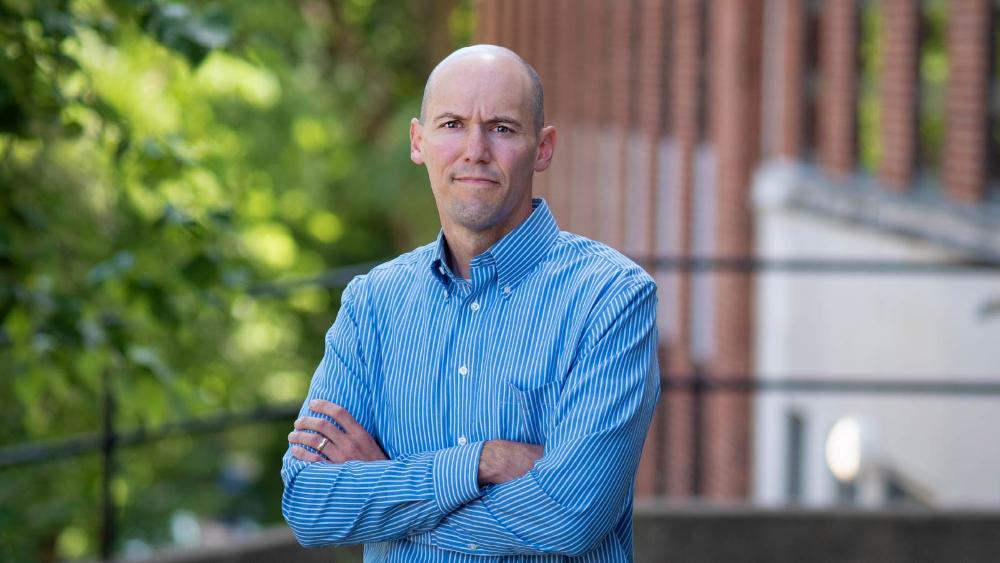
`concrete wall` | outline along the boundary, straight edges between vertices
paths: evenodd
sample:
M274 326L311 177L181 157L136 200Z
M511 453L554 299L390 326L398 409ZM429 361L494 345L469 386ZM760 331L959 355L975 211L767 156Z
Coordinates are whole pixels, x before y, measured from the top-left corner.
M756 287L755 372L771 378L1000 381L1000 315L991 312L1000 301L1000 272L951 275L887 275L778 273L761 273ZM995 431L1000 423L1000 397L821 394L767 392L759 395L755 404L753 500L770 506L788 503L788 415L795 412L804 422L802 503L813 507L835 503L838 489L824 462L823 449L827 432L838 417L852 414L868 422L872 440L872 469L860 479L859 502L873 506L883 502L884 477L891 472L922 502L941 507L999 507L1000 503L1000 453ZM848 187L823 184L801 168L774 165L758 174L756 189L757 254L764 258L865 259L931 262L964 258L971 254L945 244L921 240L919 232L933 224L949 225L938 217L950 211L935 204L901 213L894 199L863 200ZM970 226L938 228L938 239L971 237L988 243L998 227L981 229L981 235L956 231ZM839 198L839 208L858 208L856 216L838 216L817 203ZM897 216L899 224L874 226L861 219ZM921 212L928 217L921 226Z
M869 562L889 563L954 562L993 562L1000 551L1000 513L950 512L869 512L784 510L766 511L743 508L681 508L646 506L637 509L634 539L636 562L676 562L691 563L731 561L780 563L785 562L836 563Z
M1000 549L1000 512L924 512L766 511L744 508L681 507L651 504L637 506L635 524L635 562L640 563L678 562L689 563L731 561L780 563L784 562L841 563L861 562L912 563L944 561L970 563L995 561ZM271 529L224 547L163 553L146 560L152 563L270 563L287 561L304 562L317 561L348 563L361 562L360 549L306 549L299 547L287 527Z

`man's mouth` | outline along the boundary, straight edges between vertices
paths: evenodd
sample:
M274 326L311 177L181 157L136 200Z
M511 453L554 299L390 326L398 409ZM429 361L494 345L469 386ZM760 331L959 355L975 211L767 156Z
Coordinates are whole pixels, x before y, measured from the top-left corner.
M453 179L454 181L467 184L480 185L486 186L487 185L495 185L500 183L489 177L469 175L464 175L462 176L455 176Z

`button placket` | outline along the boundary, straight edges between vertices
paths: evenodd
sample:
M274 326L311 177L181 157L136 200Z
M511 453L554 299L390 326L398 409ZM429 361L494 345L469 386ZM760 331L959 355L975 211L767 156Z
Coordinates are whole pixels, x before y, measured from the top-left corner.
M472 284L462 281L455 283L453 289L456 300L454 304L461 306L455 310L459 324L458 337L455 342L455 360L452 390L451 394L455 403L455 417L450 425L454 442L458 446L465 446L476 438L469 433L475 432L475 417L476 409L472 397L477 384L474 371L478 366L478 332L473 328L479 324L475 317L482 307L480 291L476 290L474 280Z

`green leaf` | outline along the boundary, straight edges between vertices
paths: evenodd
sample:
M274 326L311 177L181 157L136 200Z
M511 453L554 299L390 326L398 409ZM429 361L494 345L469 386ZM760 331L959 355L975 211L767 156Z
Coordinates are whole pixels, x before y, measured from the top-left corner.
M40 17L44 36L59 40L75 34L72 15L67 12L48 8L43 10Z
M0 132L12 133L22 135L26 132L27 114L18 101L11 86L2 74L0 74Z
M183 145L177 141L163 141L156 139L147 139L143 144L140 150L142 178L144 183L151 187L164 180L176 177L189 162L181 153Z
M218 49L227 46L232 36L231 24L228 15L220 8L216 7L207 11L201 18L189 20L185 32L190 40L207 49Z
M119 164L131 146L131 137L124 135L116 144L113 156L114 161Z
M107 310L102 312L99 318L99 322L106 335L111 347L119 353L124 354L129 339L126 325L118 313L110 310Z
M182 55L194 66L198 66L211 50L221 48L227 45L231 37L231 28L228 16L225 12L218 8L207 11L204 15L196 15L185 5L169 3L154 6L143 22L144 29L164 45Z
M193 284L202 288L208 287L216 283L219 277L219 267L217 261L210 256L200 252L184 265L181 271L182 275Z
M132 269L135 262L134 256L129 251L120 251L108 260L101 262L94 266L87 274L86 279L87 283L93 286L99 285L110 279L119 278Z
M63 134L66 138L71 139L75 139L81 136L84 130L82 126L78 122L72 121L63 125Z
M172 204L168 204L161 215L154 224L154 227L161 228L172 226L179 226L184 228L188 231L197 234L201 231L201 226L197 221L183 210L178 208Z
M170 383L174 377L172 370L166 364L157 350L149 346L134 345L129 347L126 354L128 359L133 365L144 368L165 383Z

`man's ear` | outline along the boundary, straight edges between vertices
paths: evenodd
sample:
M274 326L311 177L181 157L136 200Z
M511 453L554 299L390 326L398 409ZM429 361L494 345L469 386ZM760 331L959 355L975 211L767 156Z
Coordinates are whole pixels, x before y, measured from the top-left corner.
M424 165L424 160L421 152L422 134L422 126L418 118L412 118L410 124L409 137L410 135L410 157L412 162L418 165Z
M540 131L538 149L534 167L534 172L541 172L545 170L550 166L555 150L557 136L555 126L546 126Z

